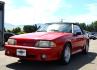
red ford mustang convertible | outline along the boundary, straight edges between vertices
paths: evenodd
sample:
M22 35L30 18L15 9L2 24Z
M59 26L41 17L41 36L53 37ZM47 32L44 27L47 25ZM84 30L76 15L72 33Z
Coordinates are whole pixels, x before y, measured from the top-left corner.
M82 29L79 25L80 24L74 23L67 23L63 22L65 23L51 23L43 24L46 26L40 27L40 28L37 32L25 34L17 35L13 36L9 38L7 44L5 46L5 55L19 58L21 60L39 61L50 61L59 60L64 64L66 64L70 62L71 56L71 55L79 52L83 52L85 55L88 51L89 47L89 39L84 33Z

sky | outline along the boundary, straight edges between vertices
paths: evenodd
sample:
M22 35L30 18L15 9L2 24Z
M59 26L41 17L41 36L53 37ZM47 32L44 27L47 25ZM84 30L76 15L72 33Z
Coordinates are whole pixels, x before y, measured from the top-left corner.
M97 0L2 0L0 1L5 1L5 23L9 23L15 25L29 25L27 24L31 25L37 23L41 23L56 22L60 22L62 20L65 22L76 22L90 24L92 22L96 21L97 19Z

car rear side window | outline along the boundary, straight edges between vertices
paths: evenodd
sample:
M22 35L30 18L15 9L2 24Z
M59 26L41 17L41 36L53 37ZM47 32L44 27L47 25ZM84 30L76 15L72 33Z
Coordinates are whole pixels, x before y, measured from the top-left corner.
M82 35L83 33L81 29L78 25L73 25L73 33L76 34L76 32L81 32Z

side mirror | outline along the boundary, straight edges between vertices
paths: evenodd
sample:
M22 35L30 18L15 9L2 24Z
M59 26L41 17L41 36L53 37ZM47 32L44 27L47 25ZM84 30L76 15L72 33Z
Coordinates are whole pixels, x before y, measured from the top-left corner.
M81 35L81 32L76 32L74 35L74 36Z

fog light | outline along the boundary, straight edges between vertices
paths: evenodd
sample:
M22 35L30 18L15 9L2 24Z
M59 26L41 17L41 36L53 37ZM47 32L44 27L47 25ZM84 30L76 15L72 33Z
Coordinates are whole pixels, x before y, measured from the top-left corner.
M48 57L44 54L42 54L41 58L44 59L46 59Z

